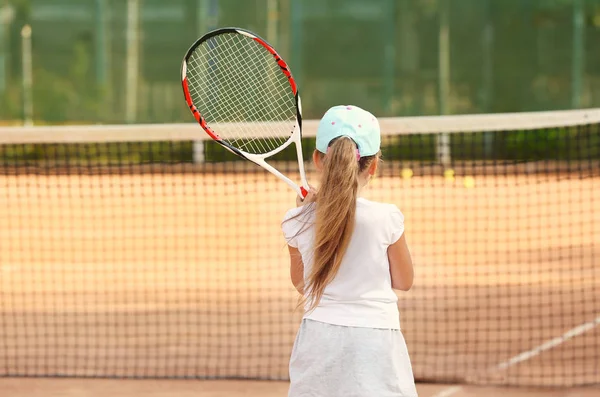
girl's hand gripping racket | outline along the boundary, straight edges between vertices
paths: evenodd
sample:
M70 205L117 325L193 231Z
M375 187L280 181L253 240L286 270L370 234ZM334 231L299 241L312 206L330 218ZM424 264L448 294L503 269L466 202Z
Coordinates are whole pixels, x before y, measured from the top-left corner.
M232 152L263 167L284 181L303 198L307 195L309 188L305 175L301 144L301 103L296 83L287 64L267 42L249 31L237 28L223 28L208 33L195 42L188 51L182 63L182 83L186 101L195 118L210 137ZM296 147L301 184L297 184L267 163L266 159L287 148L293 142Z

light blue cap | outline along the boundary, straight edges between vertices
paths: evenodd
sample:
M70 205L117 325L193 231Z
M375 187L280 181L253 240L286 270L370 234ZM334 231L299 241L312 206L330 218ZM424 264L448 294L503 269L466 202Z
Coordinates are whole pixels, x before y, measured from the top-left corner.
M316 138L316 147L319 152L326 153L329 145L333 140L339 137L344 136L351 138L357 145L360 157L371 156L377 154L380 149L381 140L379 123L376 117L371 113L356 106L344 105L331 107L319 122Z

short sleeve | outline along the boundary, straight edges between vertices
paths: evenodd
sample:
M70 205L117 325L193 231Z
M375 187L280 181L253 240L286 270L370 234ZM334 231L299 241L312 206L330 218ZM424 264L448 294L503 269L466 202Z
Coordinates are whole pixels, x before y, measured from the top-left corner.
M298 221L294 218L298 215L298 211L295 209L291 209L286 213L284 217L281 225L285 240L286 240L288 245L295 248L298 248L298 242L297 236L299 231L298 228Z
M389 239L389 244L391 245L395 243L400 239L404 232L404 216L400 210L394 205L390 213L388 218L389 224L388 223Z

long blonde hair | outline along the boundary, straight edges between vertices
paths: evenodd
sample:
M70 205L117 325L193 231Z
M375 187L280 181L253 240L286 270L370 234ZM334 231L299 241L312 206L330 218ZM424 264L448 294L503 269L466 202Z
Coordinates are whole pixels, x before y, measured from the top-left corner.
M316 199L316 211L314 253L311 270L304 286L304 297L301 303L309 302L308 311L312 310L318 306L327 285L334 279L337 274L353 233L355 221L356 204L359 188L359 177L373 162L379 158L379 154L373 156L363 157L357 160L357 147L353 140L343 137L333 140L326 155L317 152L323 165L319 190Z

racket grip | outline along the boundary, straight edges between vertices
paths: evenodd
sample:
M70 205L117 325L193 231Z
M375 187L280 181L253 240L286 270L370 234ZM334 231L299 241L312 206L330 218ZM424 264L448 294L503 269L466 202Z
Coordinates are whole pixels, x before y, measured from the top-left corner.
M303 200L308 194L308 191L302 186L300 186L300 190L302 195Z

